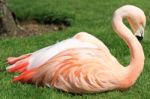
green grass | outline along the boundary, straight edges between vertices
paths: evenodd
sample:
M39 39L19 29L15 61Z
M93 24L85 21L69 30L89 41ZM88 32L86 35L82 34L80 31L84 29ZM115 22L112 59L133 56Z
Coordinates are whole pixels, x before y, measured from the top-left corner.
M71 21L71 26L66 28L63 30L49 33L45 33L41 35L26 37L0 37L0 69L5 69L7 65L5 61L8 56L17 56L26 53L32 52L46 46L53 44L58 41L65 39L72 36L76 33L81 31L85 31L90 33L94 35L105 43L108 47L113 55L118 59L121 64L126 65L129 63L129 51L127 47L124 43L112 30L111 25L111 21L112 15L114 10L123 5L128 4L132 4L137 6L143 9L146 15L147 19L147 24L145 32L145 38L142 42L145 54L145 65L144 70L137 81L134 86L127 90L122 92L116 90L103 93L76 95L44 87L38 87L34 85L18 83L14 84L10 82L14 74L10 74L5 72L0 72L0 98L3 99L71 99L129 99L149 99L150 95L150 67L150 36L150 30L149 25L150 17L149 4L150 6L149 0L108 0L110 1L102 0L8 0L8 5L12 11L16 14L17 18L21 20L29 20L34 19L41 20L46 20L49 18L51 22L67 20Z

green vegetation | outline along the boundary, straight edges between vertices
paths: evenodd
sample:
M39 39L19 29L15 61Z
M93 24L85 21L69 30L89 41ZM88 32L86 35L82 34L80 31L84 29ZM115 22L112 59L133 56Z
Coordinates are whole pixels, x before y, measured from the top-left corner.
M116 91L116 90L108 92L92 94L76 95L64 92L57 90L44 87L38 87L34 85L18 83L14 84L11 83L11 79L15 74L9 74L4 71L0 71L0 98L3 99L148 99L150 96L149 92L150 90L150 78L149 80L150 70L149 66L150 64L150 35L149 31L150 31L149 25L150 17L149 6L150 4L148 0L108 0L110 1L102 0L8 0L8 5L10 8L16 15L19 20L30 20L35 19L40 21L41 20L52 22L58 22L66 20L71 22L71 26L64 29L65 30L46 33L41 34L43 35L39 35L27 37L0 37L0 69L5 69L7 65L6 62L6 58L9 56L17 56L26 53L32 52L49 45L53 44L58 41L68 38L72 36L76 33L81 31L85 31L90 33L95 36L101 40L107 45L111 52L123 65L127 65L129 62L129 52L128 48L124 43L113 31L111 27L111 21L113 13L116 9L123 5L128 4L132 4L139 7L144 10L147 18L147 25L145 31L145 38L142 42L145 54L145 65L144 70L134 86L129 89L125 91Z

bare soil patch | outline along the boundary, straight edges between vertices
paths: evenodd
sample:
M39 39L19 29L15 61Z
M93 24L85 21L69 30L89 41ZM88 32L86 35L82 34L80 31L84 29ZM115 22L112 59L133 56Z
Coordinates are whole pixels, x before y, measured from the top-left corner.
M35 20L29 20L31 21L27 21L17 22L18 32L16 35L13 36L27 36L36 35L40 35L44 33L55 31L58 31L64 29L67 25L64 24L66 23L61 23L57 24L53 23L41 23ZM1 36L9 36L6 34L1 34Z
M27 21L19 22L19 24L17 25L21 31L19 34L16 35L26 36L35 35L42 35L40 34L45 33L55 31L61 30L65 28L66 26L66 25L62 23L58 24L50 23L51 24L45 23L47 24L43 23L40 23L36 21L32 20L33 21Z

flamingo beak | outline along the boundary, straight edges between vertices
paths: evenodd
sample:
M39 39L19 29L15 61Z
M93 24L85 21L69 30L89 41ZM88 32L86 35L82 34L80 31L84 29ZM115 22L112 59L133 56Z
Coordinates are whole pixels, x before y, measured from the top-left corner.
M135 35L137 39L141 42L144 37L144 30L143 26L139 26L139 27L136 32Z

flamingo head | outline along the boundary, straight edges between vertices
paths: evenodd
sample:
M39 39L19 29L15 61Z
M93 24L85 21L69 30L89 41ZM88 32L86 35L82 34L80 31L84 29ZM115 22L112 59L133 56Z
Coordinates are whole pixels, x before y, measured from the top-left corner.
M144 30L146 23L146 17L143 11L139 8L138 8L135 6L127 5L130 6L131 11L130 9L131 14L132 12L136 12L130 16L132 17L129 16L128 20L132 22L129 22L129 23L132 29L134 34L139 41L141 41L144 37Z
M143 12L141 16L137 21L138 23L137 27L138 25L137 31L136 29L135 35L140 42L144 37L144 30L146 23L146 19L144 14Z
M113 22L113 27L114 31L118 32L119 30L120 32L120 28L116 27L122 23L118 23L123 21L121 20L123 19L127 19L132 30L132 33L136 36L139 41L141 41L144 37L144 28L146 24L146 17L143 11L139 8L135 6L131 5L127 5L123 6L116 10L113 17L113 21L112 24Z

